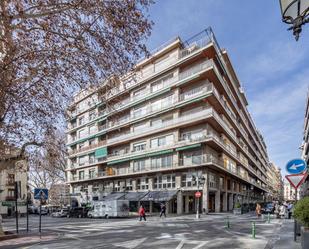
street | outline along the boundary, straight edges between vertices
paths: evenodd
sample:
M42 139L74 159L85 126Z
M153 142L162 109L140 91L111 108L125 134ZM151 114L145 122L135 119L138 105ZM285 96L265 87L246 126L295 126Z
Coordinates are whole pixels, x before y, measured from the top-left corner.
M274 244L280 239L280 231L283 220L271 219L270 224L266 219L258 219L253 215L248 214L239 216L228 214L220 214L202 216L200 220L196 220L194 215L181 216L165 218L153 217L148 217L146 222L141 222L134 218L126 219L101 219L55 218L44 216L42 220L43 235L40 241L39 236L33 236L4 241L0 242L0 248L113 248L174 248L178 249L217 248L273 248ZM31 232L38 232L38 216L31 216ZM15 226L14 219L4 221L3 226L5 230L14 230ZM252 221L256 221L256 238L252 238L251 229ZM25 229L25 218L20 219L20 229ZM226 227L226 216L229 215L230 224L230 228Z

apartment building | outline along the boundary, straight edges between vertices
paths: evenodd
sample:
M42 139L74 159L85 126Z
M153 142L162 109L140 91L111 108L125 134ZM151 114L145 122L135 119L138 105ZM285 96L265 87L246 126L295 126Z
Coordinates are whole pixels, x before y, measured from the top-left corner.
M193 212L197 209L195 194L198 190L202 193L199 208L202 212L217 212L231 210L236 202L245 203L263 201L268 191L267 181L268 157L265 144L247 109L248 103L226 51L220 48L211 29L211 27L186 41L176 38L152 52L150 57L136 64L137 73L132 76L124 76L112 85L106 80L99 89L85 90L76 95L68 110L67 146L69 154L67 168L67 181L70 185L70 193L81 203L93 200L125 198L130 200L131 209L135 211L139 203L143 203L148 211L155 212L159 209L160 202L166 202L168 212L179 214ZM204 179L204 184L198 184L197 178Z
M267 176L268 183L269 194L268 192L269 197L269 200L277 200L282 201L283 199L283 194L284 190L282 177L281 173L281 169L274 164L275 163L270 162L269 165L269 169L267 170L268 178Z
M299 188L297 190L297 197L296 195L295 197L296 193L295 189L285 178L284 183L284 200L287 201L294 201L295 199L296 196L297 198L298 201L300 198L300 192L301 192Z
M16 206L15 199L16 199L15 194L15 182L21 182L18 185L19 190L19 194L17 200L18 212L23 216L26 212L26 202L27 192L28 170L28 165L26 160L21 160L16 162L7 161L6 167L1 169L0 174L0 214L4 217L10 217L15 215ZM8 158L16 155L20 152L16 148L8 147L5 152Z
M309 92L308 90L307 96L305 112L304 125L303 136L303 140L302 144L300 148L302 151L302 159L307 162L307 166L309 162ZM306 178L304 182L301 186L300 188L301 190L301 195L302 197L307 196L309 196L309 177Z

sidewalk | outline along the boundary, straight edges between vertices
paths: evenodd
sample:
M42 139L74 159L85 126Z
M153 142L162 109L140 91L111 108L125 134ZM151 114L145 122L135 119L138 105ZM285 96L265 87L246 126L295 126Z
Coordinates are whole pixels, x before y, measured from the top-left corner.
M286 219L284 220L283 220L281 228L279 231L279 240L277 240L274 244L273 249L300 249L301 247L299 236L298 239L295 243L294 240L294 220L292 219Z

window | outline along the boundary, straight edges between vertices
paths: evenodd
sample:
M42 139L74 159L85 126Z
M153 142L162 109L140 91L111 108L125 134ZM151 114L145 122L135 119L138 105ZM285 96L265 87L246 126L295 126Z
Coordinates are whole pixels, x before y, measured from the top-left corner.
M95 169L90 169L89 172L89 178L91 179L95 178Z
M125 189L131 191L129 190L133 190L133 188L132 179L126 179L126 183L125 181L126 185Z
M224 178L222 177L219 178L219 183L220 189L224 189Z
M84 120L85 121L83 116L78 119L79 121L79 125L80 125L84 124Z
M196 151L186 152L182 154L181 161L182 164L183 162L183 166L197 165L201 164L203 159L202 154L203 153L199 150Z
M8 193L8 197L15 197L15 190L10 190L9 188Z
M116 181L114 184L114 191L121 191L121 181Z
M84 176L84 171L79 171L79 180L83 180L85 175Z
M89 134L94 134L97 130L95 125L91 125L93 126L89 126Z
M155 118L152 120L151 121L151 126L160 126L165 123L170 121L173 120L173 114L169 114L169 115L163 117Z
M182 135L182 139L184 140L193 141L201 139L203 136L203 129L195 129L197 130L187 131L189 132L184 132Z
M82 166L86 164L87 162L87 156L81 156L83 157L79 157L79 166Z
M79 131L79 138L83 138L87 136L88 133L86 129L83 129Z
M135 161L134 160L133 167L134 172L137 172L145 170L146 161L147 160L144 159Z
M95 154L93 153L91 154L89 154L89 162L90 164L95 163Z
M151 140L151 148L155 148L158 147L172 144L174 141L174 136L175 135L171 134L163 137L156 138Z
M95 111L91 111L89 114L89 121L93 120L94 118L95 120L96 115Z
M95 144L95 139L90 139L89 142L89 146L91 146Z
M149 179L147 178L139 178L141 179L137 179L137 189L140 190L145 190L149 189Z
M134 125L133 130L136 131L142 131L143 128L148 127L148 123L146 122L142 122L144 123L141 123Z
M184 187L192 187L197 185L197 182L195 181L193 181L193 179L196 174L194 173L185 173L187 174L183 174L181 177L181 186Z
M176 188L175 187L175 175L162 175L164 176L159 176L155 177L154 182L154 188L157 189Z
M145 93L146 93L147 88L145 87L142 88L134 92L133 95L134 97L141 96Z
M139 143L133 144L133 152L138 151L142 151L146 149L146 142L141 142Z
M85 145L85 143L83 142L79 144L79 149L82 149Z
M151 84L151 91L154 92L155 92L161 89L162 87L163 89L163 84L162 80Z
M171 167L172 165L172 155L166 155L168 156L155 157L151 158L151 169L155 169Z
M217 188L218 187L217 184L217 177L215 175L211 174L209 174L209 187L212 188Z
M133 116L134 118L139 117L146 114L146 106L142 106L135 108L133 111Z
M13 174L8 174L7 182L8 181L7 183L10 184L14 184L15 182L15 175Z

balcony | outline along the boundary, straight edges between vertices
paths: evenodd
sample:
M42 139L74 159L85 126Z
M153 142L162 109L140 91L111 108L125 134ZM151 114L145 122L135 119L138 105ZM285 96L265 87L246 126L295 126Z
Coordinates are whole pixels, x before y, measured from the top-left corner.
M15 186L15 180L13 179L12 181L11 179L6 181L6 186Z
M15 197L13 196L6 196L5 199L7 201L15 201Z
M173 85L194 75L200 73L206 69L211 67L214 63L213 60L208 60L203 62L189 68L180 73L179 74L179 75L168 79L167 81L163 82L163 87L159 90L161 91L165 89L167 89ZM126 106L130 106L136 102L142 99L147 99L151 98L152 95L155 96L157 92L150 92L148 89L144 94L136 96L133 96L128 100L124 103L118 106L116 107L118 108L113 108L113 111L118 111L122 108Z
M117 142L127 140L134 137L139 136L146 134L150 132L158 132L158 130L165 129L174 125L178 125L187 123L193 120L197 120L204 119L212 114L212 108L209 108L202 111L194 113L184 116L172 119L157 125L152 126L143 128L143 130L140 130L132 132L131 133L122 135L114 138L108 139L108 144L116 143Z
M75 149L69 152L69 156L71 156L78 153L86 151L102 146L106 145L106 141L101 141L98 143L87 146L85 146L79 149Z
M125 168L117 169L110 168L105 171L102 171L90 178L89 175L85 175L83 179L79 179L78 180L76 176L72 178L71 177L71 181L79 181L95 179L101 178L105 178L117 176L123 176L130 175L143 174L149 172L158 172L174 170L185 168L200 167L208 164L213 165L237 177L250 183L250 181L246 176L244 179L240 173L229 168L224 166L223 161L219 159L215 156L211 154L203 154L199 156L195 156L183 159L180 158L178 162L173 163L166 165L152 165L149 160L141 167L137 168L129 167L129 166ZM260 188L261 184L258 185Z

